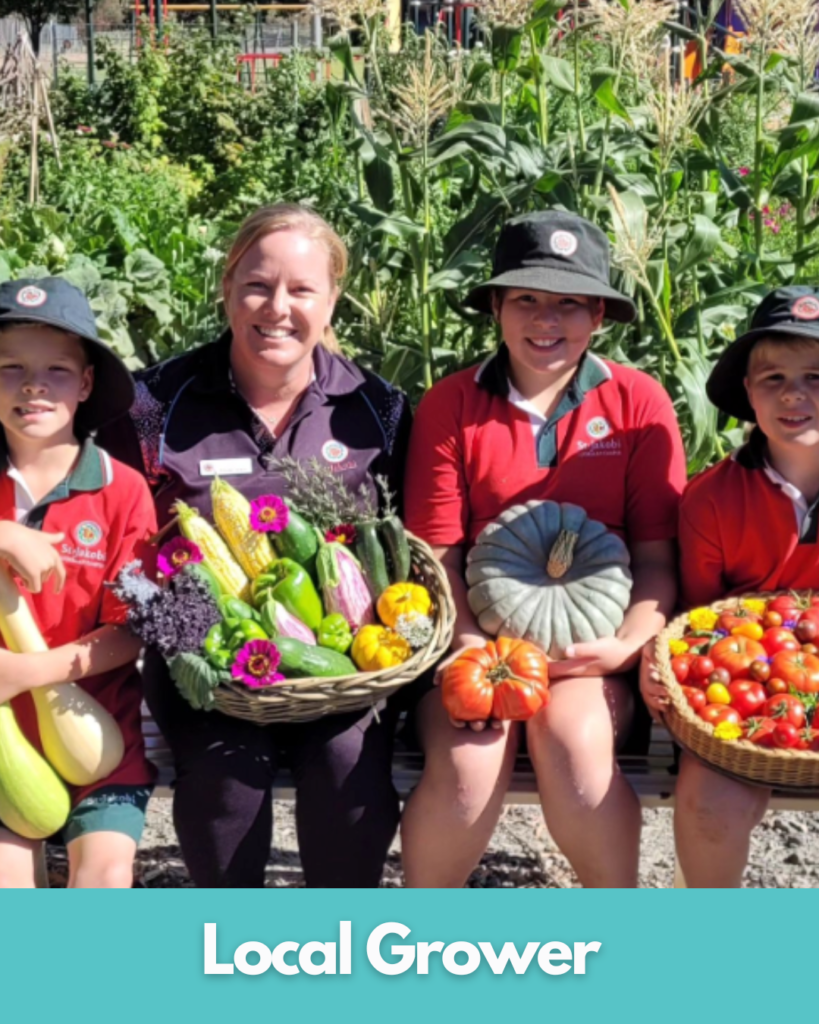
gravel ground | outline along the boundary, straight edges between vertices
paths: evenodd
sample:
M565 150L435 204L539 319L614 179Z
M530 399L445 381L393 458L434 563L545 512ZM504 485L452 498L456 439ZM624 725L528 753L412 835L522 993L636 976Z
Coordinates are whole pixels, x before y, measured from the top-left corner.
M577 879L549 836L537 807L511 806L506 808L491 845L467 884L472 887L577 887ZM819 815L802 812L771 812L754 834L746 885L758 887L819 888ZM145 833L138 854L138 875L146 887L188 887L192 885L181 856L171 818L171 799L163 798L151 800ZM643 887L668 887L673 884L674 858L670 810L644 810L640 878ZM267 884L272 887L292 887L304 885L295 836L292 802L275 802L275 836L267 873ZM400 842L396 840L390 852L383 883L387 887L401 887ZM65 859L59 851L51 851L49 861L51 884L57 886L65 883Z

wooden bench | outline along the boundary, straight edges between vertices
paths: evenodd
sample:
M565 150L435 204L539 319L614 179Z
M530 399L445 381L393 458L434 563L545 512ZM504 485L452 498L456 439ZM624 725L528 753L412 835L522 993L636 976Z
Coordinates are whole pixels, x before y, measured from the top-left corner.
M621 770L635 791L643 808L673 807L675 784L673 745L669 733L662 727L653 723L648 753L644 755L623 755L618 760ZM166 742L147 711L143 706L143 728L148 756L160 771L154 796L170 796L173 777L172 758ZM420 779L424 758L420 751L402 747L398 744L393 760L393 779L401 800L406 799ZM517 757L513 778L504 802L512 804L537 804L539 800L534 772L527 756L523 753ZM775 791L770 806L772 810L819 811L819 793L814 791L804 795ZM284 769L277 778L273 792L276 799L294 799L294 785L289 775ZM684 887L684 880L678 866L675 873L675 887Z

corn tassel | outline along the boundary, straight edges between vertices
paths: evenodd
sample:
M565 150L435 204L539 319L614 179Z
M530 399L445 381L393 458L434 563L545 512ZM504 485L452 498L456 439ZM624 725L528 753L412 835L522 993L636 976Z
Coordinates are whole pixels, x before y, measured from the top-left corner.
M216 577L223 591L246 600L251 595L248 578L234 558L225 542L214 527L209 524L196 510L181 501L177 501L174 507L182 534L200 548L205 563Z
M250 524L250 502L239 492L226 482L216 477L211 485L211 492L214 520L218 529L242 568L251 580L262 574L276 557L267 535L253 530Z

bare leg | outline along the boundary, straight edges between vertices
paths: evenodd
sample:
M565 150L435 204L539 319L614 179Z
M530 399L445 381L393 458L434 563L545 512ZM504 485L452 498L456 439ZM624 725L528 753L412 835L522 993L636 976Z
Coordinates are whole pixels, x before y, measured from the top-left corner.
M682 755L676 790L674 823L677 852L687 887L740 887L749 852L751 831L762 819L771 796L768 789L743 784L714 772L692 756Z
M68 888L131 888L133 881L133 866L137 845L131 837L119 832L92 832L78 837L70 842L67 847L70 870Z
M616 743L625 733L634 706L630 685L622 677L592 678L566 678L552 684L550 705L529 721L527 735L530 756L536 773L544 816L550 832L585 887L632 887L637 885L641 815L638 799L616 764Z
M501 730L490 729L477 733L469 729L457 729L451 724L437 690L426 695L418 710L418 728L426 759L422 779L407 803L401 825L404 874L406 887L462 887L487 847L498 819L511 775L519 739L519 730L513 722Z
M22 838L0 826L0 889L15 888L36 888L36 860L40 855L41 842Z

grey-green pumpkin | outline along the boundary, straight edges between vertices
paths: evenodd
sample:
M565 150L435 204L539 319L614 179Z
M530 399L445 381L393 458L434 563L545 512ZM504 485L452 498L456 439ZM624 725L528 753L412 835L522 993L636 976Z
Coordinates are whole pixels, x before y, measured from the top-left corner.
M468 602L481 627L486 633L524 639L536 644L553 657L561 657L570 644L614 635L622 622L629 603L632 584L629 552L624 542L601 523L588 518L585 511L577 505L547 501L533 501L511 507L481 532L467 557Z

